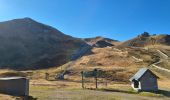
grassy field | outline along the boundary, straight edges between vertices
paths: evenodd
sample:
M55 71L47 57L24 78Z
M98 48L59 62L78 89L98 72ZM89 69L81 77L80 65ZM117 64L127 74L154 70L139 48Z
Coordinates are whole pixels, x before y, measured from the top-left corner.
M82 89L81 86L81 82L77 81L65 80L61 81L57 81L51 80L53 81L49 81L42 79L34 80L36 79L34 79L30 81L30 95L39 100L137 100L135 99L142 100L152 100L150 99L157 100L170 100L170 81L168 81L163 79L159 80L159 88L162 89L159 93L155 93L145 92L138 93L132 90L130 85L129 83L113 82L109 82L106 87L106 85L100 82L97 90L95 90L95 84L94 82L90 83L85 83L85 85L86 89Z
M86 79L87 83L86 82L85 86L87 89L81 89L81 79L80 75L76 73L72 73L68 76L66 74L66 76L65 80L61 81L62 80L58 81L54 80L54 75L62 69L60 68L52 68L47 70L26 71L22 71L18 73L18 71L8 70L1 70L0 72L2 76L6 76L4 75L11 76L16 75L23 76L21 75L26 76L25 75L30 78L30 96L32 96L38 100L137 100L135 99L142 100L152 100L150 99L157 100L170 100L170 80L160 73L155 71L158 76L160 77L159 82L159 87L161 90L159 94L145 92L139 93L133 92L130 86L130 82L112 81L108 80L107 84L106 86L105 80L101 80L99 84L99 88L98 90L94 90L95 87L94 78ZM16 97L3 95L1 96L0 97L4 100L17 100ZM45 80L45 74L46 72L50 73L50 77L49 81ZM76 72L77 69L79 71L78 67L77 66L75 72ZM116 69L113 70L120 70L120 68Z
M57 82L53 82L50 84L45 84L48 82L44 82L44 84L35 84L35 80L34 83L34 84L30 86L30 95L39 100L137 100L135 99L142 100L152 100L150 99L157 100L170 100L169 95L159 93L157 94L148 92L144 92L138 93L133 91L130 87L130 85L125 84L121 84L113 83L107 88L102 88L100 85L99 89L95 90L96 89L81 89L81 85L80 83L63 81L62 82L58 81ZM63 84L62 87L59 88L58 84ZM73 87L69 86L70 83L71 85L72 83ZM168 91L164 91L164 92L169 93ZM74 85L76 86L78 87L74 87ZM69 87L64 87L67 86Z
M85 85L90 88L86 89L82 89L81 87L81 83L77 82L73 82L65 80L66 81L48 81L41 79L37 79L39 80L31 80L30 83L30 97L31 95L34 99L35 100L138 100L136 99L141 100L170 100L170 92L168 88L170 84L168 84L169 82L168 80L167 84L163 84L166 82L159 81L159 84L163 86L164 87L160 87L161 89L165 89L158 92L159 93L143 92L137 93L137 92L132 90L130 86L130 84L124 84L116 82L113 82L109 83L107 87L101 84L99 84L99 87L96 91L94 83L88 84ZM26 100L19 97L12 96L0 94L0 100ZM34 100L32 99L27 99L30 100Z

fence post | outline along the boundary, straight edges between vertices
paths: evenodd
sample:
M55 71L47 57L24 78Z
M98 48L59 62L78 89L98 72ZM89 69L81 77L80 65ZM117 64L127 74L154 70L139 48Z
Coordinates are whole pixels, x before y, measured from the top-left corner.
M98 88L98 84L97 80L98 74L97 69L94 69L95 75L95 80L96 90Z
M49 73L45 73L45 79L48 80L49 80Z
M106 89L108 84L107 83L107 78L105 81L105 85Z
M81 71L82 81L82 87L84 90L84 73L85 72Z

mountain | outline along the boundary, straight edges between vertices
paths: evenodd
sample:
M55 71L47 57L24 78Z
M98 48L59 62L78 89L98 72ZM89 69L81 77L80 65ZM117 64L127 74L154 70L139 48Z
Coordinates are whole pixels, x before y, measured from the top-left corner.
M150 33L145 32L130 40L121 43L121 42L116 41L101 37L89 38L84 39L88 44L92 46L91 52L93 52L88 55L85 55L79 59L78 58L75 62L71 63L72 67L68 67L70 66L70 61L69 63L62 66L61 66L65 71L68 77L70 77L69 79L74 78L74 80L80 78L80 74L83 70L89 78L94 76L89 73L95 72L94 71L94 69L98 69L99 75L98 73L98 78L104 78L113 81L125 82L129 82L130 77L131 77L141 68L146 67L151 69L155 73L159 76L164 79L170 79L170 73L164 70L161 70L156 67L153 67L155 64L161 68L170 69L169 56L170 58L170 35L165 34L153 35L148 34ZM98 41L104 41L113 45L98 45Z
M8 21L2 22L0 22L0 42L0 56L1 54L0 61L0 67L3 68L25 69L32 69L43 68L62 65L63 64L71 60L72 59L72 55L78 51L81 47L88 46L83 40L69 36L64 34L58 30L50 26L37 22L30 18L24 18L22 19L16 19Z
M142 47L152 45L168 45L169 47L170 43L170 35L166 34L162 34L156 35L157 34L151 35L147 32L142 33L141 35L139 35L136 37L132 39L126 41L121 44L120 47Z
M114 46L118 44L119 42L119 41L111 39L98 36L99 37L90 38L86 38L84 39L87 43L88 44L94 47L98 47L101 48L109 46Z

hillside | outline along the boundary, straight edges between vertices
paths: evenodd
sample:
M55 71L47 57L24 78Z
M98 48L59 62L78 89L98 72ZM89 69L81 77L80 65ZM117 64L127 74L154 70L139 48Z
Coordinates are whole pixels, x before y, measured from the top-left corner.
M155 35L157 34L153 35L148 34L150 33L145 32L143 33L140 35L139 35L136 37L132 39L126 41L122 43L119 47L142 47L150 45L170 45L170 35L164 34L163 34Z
M86 43L94 47L103 48L103 47L112 46L118 45L120 42L117 40L115 40L111 39L98 36L98 37L91 38L87 38L83 39L87 42Z
M73 62L71 62L62 66L61 65L62 70L67 70L67 72L66 74L68 79L73 80L80 80L80 72L83 71L92 71L97 68L98 69L100 70L100 76L99 77L107 79L111 81L122 82L129 82L129 78L135 74L140 68L147 67L149 68L161 78L159 79L170 79L169 75L170 75L169 73L162 70L158 69L154 67L150 67L152 64L161 60L161 55L156 51L158 50L165 51L163 52L169 53L170 48L168 47L170 46L156 45L154 47L150 46L138 48L128 48L118 49L117 47L111 46L113 47L97 48L99 47L95 48L95 46L92 50L93 53L89 55L86 55L77 60ZM159 64L156 65L161 66L159 67L170 69L169 64L166 59L166 61L163 61ZM53 73L58 73L58 71L56 72Z
M82 94L84 95L85 91L89 91L85 95L90 95L94 96L89 90L94 91L95 85L95 81L94 76L90 73L93 73L96 68L98 71L98 86L99 90L103 91L102 89L109 90L104 92L109 93L110 90L110 94L119 93L118 96L122 97L122 93L125 93L123 98L127 99L127 94L135 98L134 100L139 97L147 99L154 99L153 96L157 97L161 100L169 97L170 83L170 73L164 71L150 65L160 61L162 62L156 65L162 68L170 69L169 65L170 47L166 42L158 42L153 45L147 44L149 45L140 46L134 47L136 46L124 46L120 48L119 46L125 45L125 43L121 43L116 41L112 41L113 45L106 45L102 47L100 46L96 46L97 41L104 40L100 38L92 38L84 40L77 40L84 41L91 46L83 46L77 49L76 52L72 53L72 58L76 57L75 59L59 66L54 67L46 69L42 69L22 71L10 70L5 69L0 71L0 77L19 76L25 76L30 79L30 95L35 98L49 100L59 98L59 93L63 99L65 94L71 98L76 97L77 99L77 94L82 96ZM156 96L159 94L151 94L146 96L139 94L134 94L131 88L129 80L139 69L145 67L146 67L153 71L159 78L158 81L159 89L164 92L162 97ZM85 74L84 80L86 89L80 91L82 84L81 85L82 80L81 73L83 70ZM159 38L164 39L167 35L159 35L155 36L148 36L151 37L155 37L158 41ZM57 77L61 75L64 75L64 80ZM10 97L2 95L2 97L7 98L13 98L15 97ZM165 55L168 55L168 60L167 58ZM107 98L108 100L108 96L103 99ZM142 96L135 97L139 95ZM160 52L157 51L162 51Z
M143 67L147 67L156 62L162 59L157 51L160 50L169 56L170 47L169 49L170 41L170 35L149 35L149 33L145 32L137 37L133 39L126 41L122 43L116 40L113 40L108 38L100 37L81 39L75 38L64 34L56 29L52 27L35 21L29 18L24 18L22 19L17 19L0 23L0 38L1 42L0 53L2 57L0 59L0 64L1 68L5 68L18 69L20 70L25 69L39 69L53 67L65 66L60 72L68 72L68 77L79 77L79 75L82 70L89 71L94 70L96 67L102 71L102 77L107 77L107 79L117 81L128 82L128 80L138 69ZM167 61L165 62L161 62L160 65L165 68L169 69ZM160 73L157 71L159 75L160 74L164 76L168 76L167 75ZM52 74L58 73L53 70ZM141 47L139 48L128 48L130 47Z
M58 30L50 26L37 22L30 18L25 18L21 19L16 19L8 21L2 22L0 22L0 41L4 41L0 43L0 56L1 54L0 63L0 67L2 68L23 69L35 69L44 68L62 65L63 64L71 60L74 53L82 47L84 47L88 46L85 42L80 39L69 36L64 34Z

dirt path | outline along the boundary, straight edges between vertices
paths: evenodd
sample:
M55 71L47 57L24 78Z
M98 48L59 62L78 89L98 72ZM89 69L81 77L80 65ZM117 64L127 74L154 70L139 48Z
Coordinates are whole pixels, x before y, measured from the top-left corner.
M33 96L38 98L38 100L170 100L170 98L162 97L151 97L143 96L135 94L131 94L118 92L110 92L102 91L86 90L69 90L65 89L65 90L60 89L58 90L48 90L44 91L40 90L32 90L31 93Z
M166 69L162 67L160 67L156 65L153 64L152 66L159 69L170 73L170 70Z
M135 56L132 56L133 59L137 61L135 62L143 62L143 59L136 58Z
M163 59L168 59L169 58L168 55L167 55L161 51L159 50L156 51L160 54L160 57L161 55Z

